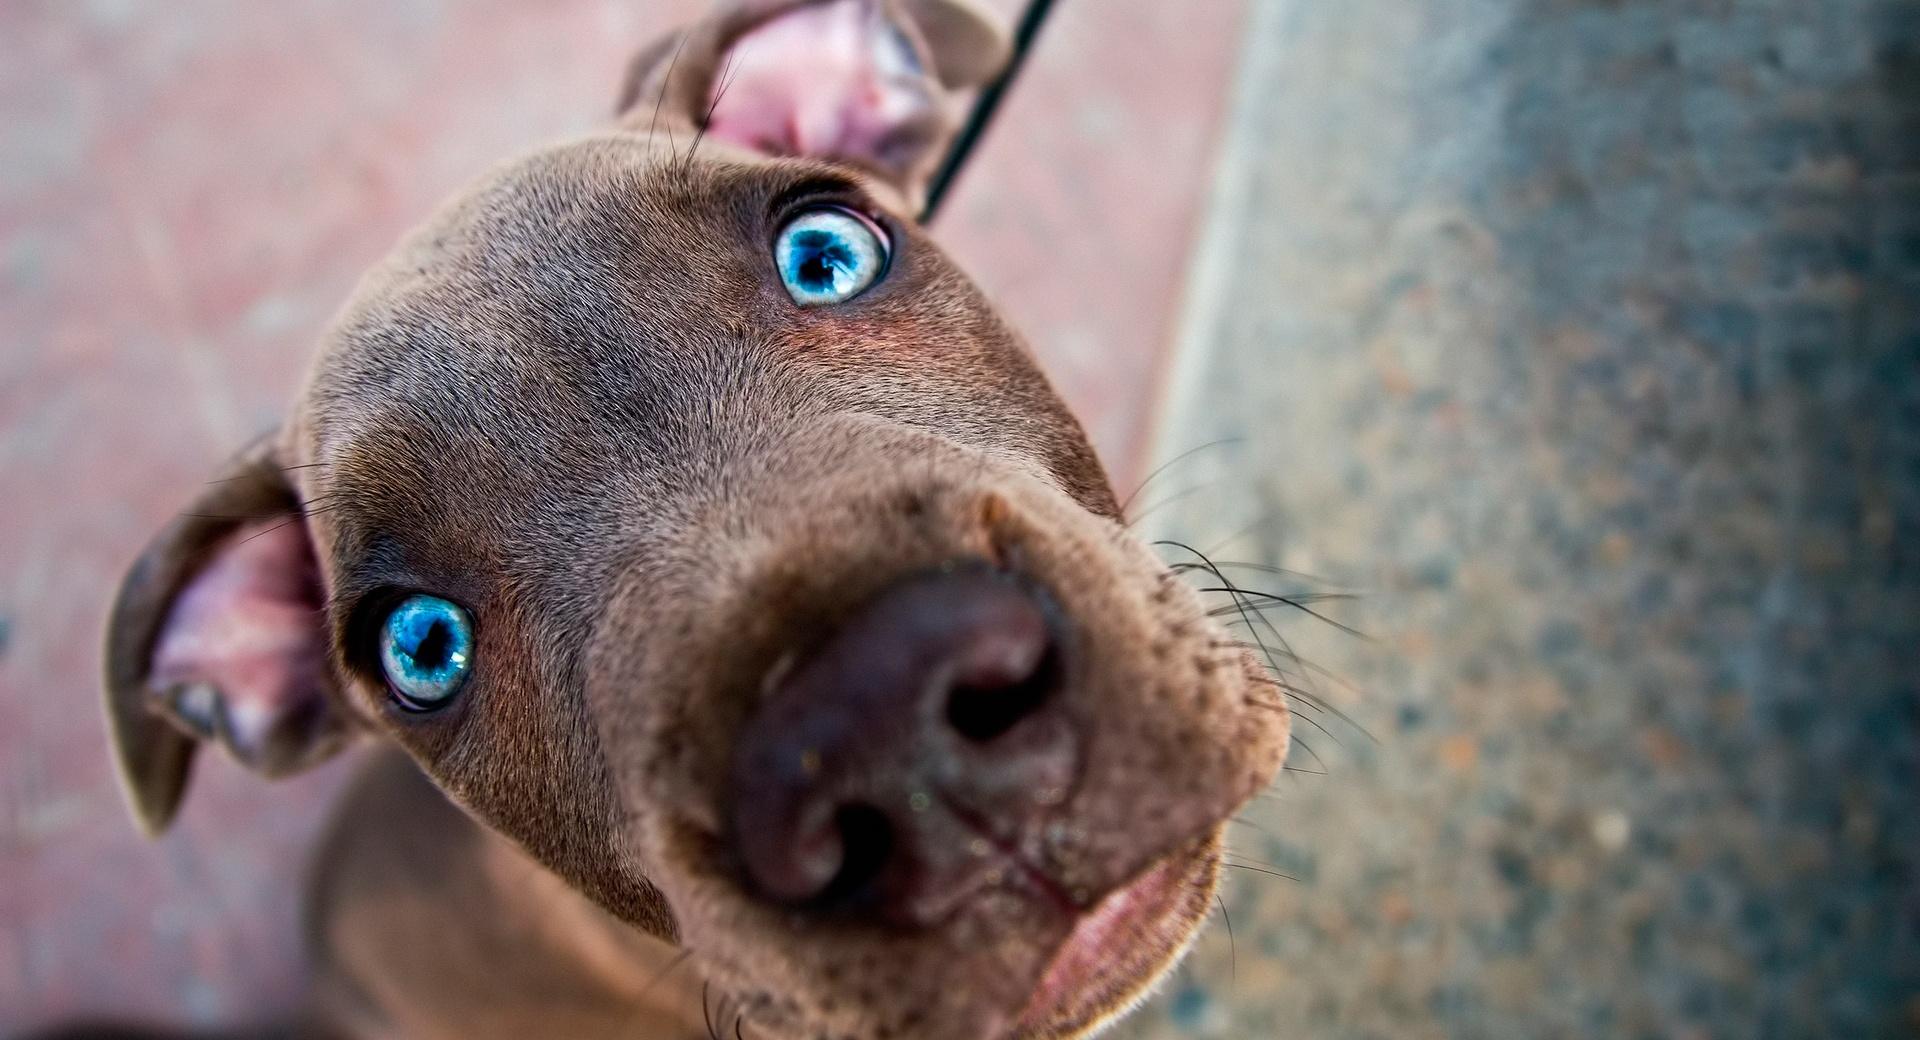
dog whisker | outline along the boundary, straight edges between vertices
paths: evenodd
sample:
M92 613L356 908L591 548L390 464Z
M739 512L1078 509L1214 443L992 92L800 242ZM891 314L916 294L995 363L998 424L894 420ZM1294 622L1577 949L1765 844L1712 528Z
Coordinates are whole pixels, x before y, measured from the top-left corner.
M1291 700L1298 700L1315 710L1324 712L1333 710L1311 692L1303 689L1295 680L1295 676L1283 671L1248 677L1248 681L1277 691ZM1253 650L1251 646L1240 649Z
M1318 720L1310 716L1297 713L1289 713L1285 706L1251 699L1247 699L1244 703L1250 706L1280 713L1288 713L1294 718L1311 726L1325 735L1338 746L1345 748L1345 744L1322 723Z
M1223 853L1223 857L1228 857L1240 860L1244 866L1251 866L1274 871L1282 871L1278 864L1229 851ZM1302 880L1297 877L1292 880Z
M1287 655L1288 659L1305 671L1310 672L1358 697L1364 698L1367 692L1364 688L1334 671L1297 655ZM1250 651L1257 651L1258 647L1245 641L1233 640L1227 645ZM1228 623L1230 628L1244 623L1237 619ZM1286 673L1282 671L1278 677L1284 677Z
M1230 915L1223 898L1217 890L1214 895L1216 903L1219 907L1229 941L1230 953L1230 987L1237 979L1237 944L1235 940Z
M1242 619L1258 645L1258 649L1276 678L1276 683L1287 696L1298 696L1284 680L1286 673L1278 664L1273 649L1262 639L1247 610L1241 609ZM1259 615L1261 621L1279 644L1285 657L1297 661L1301 660L1272 624L1263 615ZM1244 605L1237 588L1224 574L1215 569L1211 572L1226 586L1219 590L1234 596L1236 604ZM1295 715L1300 719L1320 731L1339 746L1345 746L1326 726L1311 716ZM1315 760L1322 773L1326 772L1326 764L1297 734L1293 741ZM1211 564L1206 556L1189 546L1182 546L1197 556L1210 568ZM1307 698L1311 703L1324 708L1324 702L1316 698ZM1370 734L1349 719L1349 723L1371 739ZM1274 710L1284 710L1272 705L1259 705Z
M1177 465L1213 448L1242 443L1245 438L1235 437L1228 437L1209 442L1183 452L1155 468L1120 504L1120 515L1126 516L1133 503L1154 481ZM1128 526L1132 526L1139 518L1129 521Z
M233 475L211 479L204 482L205 486L215 486L240 482L255 479L250 469ZM271 467L284 475L300 470L323 467L333 465L327 462L316 462L307 464L291 466L281 466L275 465Z
M284 510L276 510L268 512L253 514L221 514L187 511L177 514L180 518L216 521L242 522L266 520L285 517L291 514Z
M697 153L699 146L709 130L718 107L733 83L735 70L734 53L730 51L727 55L720 79L720 85L711 99L690 146L685 162L691 164Z
M1196 590L1201 592L1228 593L1238 596L1246 596L1292 607L1345 633L1370 643L1377 642L1374 638L1361 631L1327 616L1298 601L1283 595L1232 586L1228 587L1207 587ZM1346 595L1336 598L1351 598Z
M1302 737L1295 735L1291 742L1291 746L1295 747L1308 756L1323 774L1328 771L1327 763L1311 747ZM1287 766L1283 765L1283 770L1287 769Z
M694 30L690 28L681 35L662 78L649 124L648 137L652 138L658 127L659 115L667 92L688 39L693 35Z
M1208 551L1208 556L1214 556L1253 532L1272 525L1279 519L1278 510L1271 510L1262 514L1227 537L1214 544Z
M304 522L307 514L301 513L283 514L287 515L287 519L264 530L255 533L242 540L239 544L246 544L265 536L270 535L293 525Z
M1151 516L1164 509L1177 504L1201 492L1211 490L1219 486L1222 480L1213 480L1181 489L1143 509L1136 515L1127 518L1125 523L1128 528L1134 528Z
M1290 701L1312 710L1316 713L1331 715L1367 739L1369 743L1378 746L1381 742L1367 728L1344 711L1318 696L1294 685L1283 675L1251 679L1251 681L1277 690ZM1301 661L1302 666L1312 668L1307 662Z
M1235 869L1244 870L1267 875L1299 883L1304 883L1302 878L1276 870L1248 864L1234 862L1223 858L1223 865Z
M1237 615L1227 625L1243 625L1254 640L1254 645L1240 644L1243 649L1257 652L1264 657L1279 687L1289 696L1336 716L1376 746L1379 742L1368 729L1311 689L1313 673L1320 674L1352 692L1359 693L1359 689L1343 678L1306 660L1294 651L1259 604L1248 602L1249 597L1263 597L1273 606L1290 606L1370 643L1375 640L1287 597L1275 593L1247 589L1233 583L1209 557L1183 542L1163 542L1196 555L1201 562L1185 564L1187 568L1204 570L1220 580L1221 586L1202 588L1197 591L1225 594L1232 597L1232 604L1209 612L1209 616ZM1308 686L1303 689L1287 681L1288 672L1279 666L1278 659L1288 660L1300 666ZM1276 652L1261 635L1263 627L1281 649ZM1326 598L1350 598L1349 594L1327 593Z
M1271 594L1276 602L1271 602L1265 605L1249 604L1250 608L1259 613L1285 606L1303 610L1302 604L1320 602L1353 600L1359 598L1355 595L1343 593L1286 593L1284 594ZM1236 608L1224 606L1208 610L1208 617L1226 616L1236 612ZM1254 590L1242 590L1250 593Z
M1329 709L1315 698L1301 691L1290 682L1280 677L1250 677L1247 681L1271 690L1289 707L1297 707L1320 714L1328 713ZM1244 699L1250 704L1270 704L1277 703L1261 699L1256 695L1251 695Z
M1162 540L1153 544L1178 548L1195 556L1203 567L1215 576L1224 588L1219 590L1232 595L1236 603L1244 603L1233 583L1226 575L1213 565L1207 555L1187 544L1174 540ZM1276 673L1280 671L1270 652L1253 627L1247 611L1243 609L1240 613L1243 620L1247 620L1249 628L1255 637L1256 641L1261 643L1261 650Z
M1224 593L1233 597L1240 617L1255 640L1269 667L1276 676L1285 676L1285 671L1279 665L1272 648L1267 645L1253 619L1257 616L1281 647L1285 656L1296 661L1300 660L1269 620L1249 608L1244 598L1249 594L1238 587L1212 563L1208 556L1191 546L1174 540L1167 540L1156 544L1172 545L1198 557L1199 564L1221 582L1221 586L1208 588L1200 591ZM1308 716L1298 716L1304 721L1318 729L1338 745L1345 747L1337 736L1316 720ZM1346 721L1372 740L1371 734L1350 719ZM1318 704L1324 706L1324 701L1316 700Z
M1249 681L1279 690L1290 700L1324 714L1331 714L1367 738L1372 743L1378 746L1379 740L1367 728L1345 712L1314 692L1303 689L1292 681L1288 673L1282 671L1269 676L1254 678ZM1321 676L1357 696L1365 697L1365 690L1336 673L1305 659L1295 656L1290 659L1304 670ZM1232 645L1248 651L1257 650L1254 646L1236 641Z
M335 501L327 493L299 502L297 509L277 508L255 513L214 513L188 510L176 514L181 518L231 522L243 522L267 520L286 517L306 516L338 507L342 503ZM224 483L243 478L236 477L223 481L216 481L211 483Z
M1325 577L1308 572L1271 565L1242 561L1230 561L1214 560L1212 564L1222 570L1231 571L1243 570L1289 578L1339 589L1339 583ZM1171 570L1180 573L1208 569L1192 562L1178 562L1169 565Z

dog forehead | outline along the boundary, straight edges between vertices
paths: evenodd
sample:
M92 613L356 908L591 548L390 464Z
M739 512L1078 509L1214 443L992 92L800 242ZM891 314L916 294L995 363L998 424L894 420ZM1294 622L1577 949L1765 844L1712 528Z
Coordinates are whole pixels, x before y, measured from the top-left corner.
M366 277L330 331L298 406L299 454L320 464L343 504L380 499L380 509L446 513L464 496L552 500L689 453L689 435L706 436L718 400L746 424L754 412L782 408L806 381L771 350L769 208L789 189L821 174L812 164L695 159L628 134L586 140L540 152L494 171L437 213ZM377 494L400 480L429 496ZM387 516L382 526L427 518Z
M733 160L723 156L684 154L649 138L622 134L590 138L543 150L503 165L464 190L405 239L358 287L347 331L365 333L367 326L443 324L471 331L476 321L534 327L619 320L623 324L665 314L680 318L743 303L742 293L766 264L767 208L809 173L808 164ZM353 349L350 339L335 349Z
M355 413L391 402L472 393L475 407L503 397L519 408L580 392L618 394L668 364L684 380L688 363L715 339L766 328L771 309L771 207L794 186L821 177L821 166L776 160L742 161L687 153L637 135L616 133L543 150L493 171L442 208L366 276L328 335L302 406L347 420L348 433L365 417Z

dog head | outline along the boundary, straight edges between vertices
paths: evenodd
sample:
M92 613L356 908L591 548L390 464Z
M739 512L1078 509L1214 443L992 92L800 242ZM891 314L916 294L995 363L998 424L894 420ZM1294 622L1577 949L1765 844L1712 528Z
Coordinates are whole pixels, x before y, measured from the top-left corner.
M361 734L397 741L451 798L627 922L680 943L758 1031L776 1037L1077 1037L1131 1005L1180 955L1208 912L1225 818L1270 781L1287 747L1288 715L1253 661L1124 525L1099 462L1018 338L912 219L934 157L954 128L946 92L989 76L1005 52L999 36L955 0L787 2L743 3L641 57L618 129L509 162L457 197L368 274L330 330L288 422L249 450L153 542L124 583L108 635L109 709L124 774L140 819L157 830L174 814L197 745L210 741L269 776L306 768Z

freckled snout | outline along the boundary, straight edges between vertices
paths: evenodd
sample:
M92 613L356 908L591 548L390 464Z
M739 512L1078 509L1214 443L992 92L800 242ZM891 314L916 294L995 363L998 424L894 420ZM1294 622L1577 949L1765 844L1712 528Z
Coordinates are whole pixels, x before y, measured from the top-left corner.
M1062 802L1075 775L1082 743L1059 695L1070 671L1054 611L1043 592L981 563L910 577L884 590L812 648L795 648L795 664L770 674L764 700L739 737L732 762L730 818L734 841L751 889L768 901L808 911L907 926L928 926L945 918L980 888L1022 871L1008 853L1046 810Z

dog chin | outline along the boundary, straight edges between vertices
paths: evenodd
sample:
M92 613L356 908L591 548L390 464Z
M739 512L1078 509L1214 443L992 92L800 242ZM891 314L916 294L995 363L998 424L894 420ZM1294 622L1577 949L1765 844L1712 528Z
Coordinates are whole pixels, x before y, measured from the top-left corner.
M1112 892L1084 914L1054 956L1017 1024L1014 1040L1081 1040L1101 1033L1140 1006L1189 952L1208 914L1217 887L1221 850L1217 831L1160 860L1130 882Z

